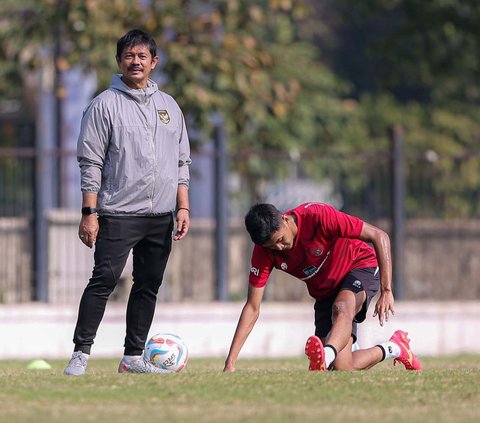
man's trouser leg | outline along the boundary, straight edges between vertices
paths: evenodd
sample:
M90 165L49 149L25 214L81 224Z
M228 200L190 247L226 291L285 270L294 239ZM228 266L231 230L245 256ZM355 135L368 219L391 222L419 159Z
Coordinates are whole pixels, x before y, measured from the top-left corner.
M137 217L119 217L101 216L99 220L99 230L95 246L94 259L95 263L91 279L85 289L80 302L77 323L74 334L75 351L82 351L89 354L100 323L103 317L108 298L115 287L125 266L129 252L140 239L144 224L139 224Z
M145 218L148 225L145 236L133 249L133 284L128 301L126 319L127 328L124 347L126 355L139 355L143 351L152 322L155 310L158 290L162 282L172 244L173 217L171 214L167 216Z

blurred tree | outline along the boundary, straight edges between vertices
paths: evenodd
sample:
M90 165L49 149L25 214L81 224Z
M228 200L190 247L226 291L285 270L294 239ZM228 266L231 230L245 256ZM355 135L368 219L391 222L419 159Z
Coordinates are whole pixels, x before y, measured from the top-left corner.
M99 91L106 88L116 67L114 56L116 39L130 28L143 28L155 36L160 48L163 75L156 75L163 88L178 100L188 119L193 141L202 142L210 137L212 113L221 112L225 117L230 151L240 152L234 163L241 174L249 176L254 183L262 176L285 172L285 167L278 163L269 167L249 152L267 150L300 152L335 144L342 140L345 131L347 141L351 136L347 130L355 107L341 99L349 89L318 60L319 55L312 43L298 32L299 23L309 15L308 5L302 0L220 0L216 1L152 0L114 0L107 2L96 0L3 0L0 5L0 94L4 98L19 96L21 87L28 87L27 93L34 92L37 81L32 77L39 68L53 67L52 58L56 57L56 70L61 71L78 65L88 70L95 69L99 78Z
M375 87L372 77L369 84L363 84L363 88L383 88L393 90L401 100L414 99L422 101L449 99L465 100L478 102L480 98L480 90L478 83L480 76L480 34L478 27L480 20L480 3L475 0L432 0L428 1L410 0L367 0L360 2L349 0L340 0L331 4L341 16L345 24L341 35L345 47L357 48L361 53L355 56L366 58L370 64L380 64L375 69L370 67L374 78L381 83Z
M351 95L357 99L361 116L360 121L370 143L387 146L386 129L393 124L402 124L407 130L407 151L412 164L407 173L409 190L407 209L412 215L421 213L442 215L467 216L479 215L480 181L480 162L479 158L480 130L478 119L480 68L480 33L477 26L480 21L480 3L474 0L364 0L360 2L353 0L327 0L321 4L329 12L330 34L335 43L325 43L324 38L318 37L314 40L324 52L325 62L340 77L351 82ZM423 193L418 188L419 168L430 181ZM435 199L439 209L420 211L422 204L431 204L430 197Z
M116 71L115 42L121 34L134 27L144 28L156 37L162 55L163 69L167 76L163 88L179 99L182 107L195 121L199 129L209 129L211 112L223 112L227 117L229 135L235 148L287 149L318 141L316 119L319 109L338 103L338 110L343 109L337 98L345 89L329 70L316 61L316 52L312 45L301 40L296 32L295 23L309 13L303 1L294 0L245 1L233 0L205 1L168 0L164 1L118 0L107 2L95 0L3 0L0 4L0 76L0 93L3 98L17 97L34 71L50 62L57 46L56 69L63 70L76 65L96 70L100 81L99 91L107 87L112 73Z
M101 89L106 86L108 78L105 74L116 68L114 45L118 36L140 19L142 13L138 6L139 1L118 1L104 2L96 0L1 0L0 5L0 73L2 77L0 83L0 95L4 98L17 98L22 97L29 103L34 100L35 90L38 83L53 84L55 69L60 72L78 64L87 69L97 69L101 82ZM44 69L47 80L40 80L38 71Z
M161 71L154 76L164 90L176 98L185 112L194 145L210 139L212 114L220 112L225 118L232 164L256 194L262 179L292 173L285 160L266 160L258 153L265 152L296 158L302 174L320 179L326 174L341 178L346 195L368 187L370 177L364 161L322 161L321 165L313 159L339 155L388 151L387 128L393 124L403 124L407 131L407 153L440 158L434 162L439 176L432 190L452 210L466 210L465 201L460 199L463 192L478 196L477 181L472 173L480 174L477 161L456 161L446 156L478 148L479 136L478 120L479 34L476 24L480 18L480 6L473 0L323 0L127 0L1 0L0 5L0 95L3 100L25 98L31 102L39 82L38 69L55 69L59 72L76 65L97 72L100 90L105 89L116 69L115 40L129 29L139 26L154 35L160 47ZM412 211L418 202L410 200Z

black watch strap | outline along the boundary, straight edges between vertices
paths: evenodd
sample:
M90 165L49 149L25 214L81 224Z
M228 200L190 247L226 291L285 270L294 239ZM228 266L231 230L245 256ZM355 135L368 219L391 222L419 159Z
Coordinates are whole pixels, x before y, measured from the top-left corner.
M82 207L81 211L82 215L90 215L96 213L97 213L97 209L92 207Z

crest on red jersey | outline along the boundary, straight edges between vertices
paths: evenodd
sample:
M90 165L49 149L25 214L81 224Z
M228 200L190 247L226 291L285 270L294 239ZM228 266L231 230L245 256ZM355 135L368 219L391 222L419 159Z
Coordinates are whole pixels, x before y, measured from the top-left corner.
M312 250L311 249L311 254L315 256L319 256L321 255L323 251L321 247L318 247L316 248Z

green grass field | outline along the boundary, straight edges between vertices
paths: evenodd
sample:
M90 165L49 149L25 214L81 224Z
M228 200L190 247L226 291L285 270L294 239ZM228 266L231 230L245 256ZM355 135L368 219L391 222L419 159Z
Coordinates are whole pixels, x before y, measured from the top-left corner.
M53 370L34 371L26 369L27 361L0 361L0 423L30 422L41 423L63 422L67 423L104 422L108 423L127 422L189 423L238 422L299 422L303 423L346 422L473 422L480 422L480 356L459 356L444 358L423 358L424 369L421 373L407 372L400 364L393 368L392 362L384 363L369 371L351 373L347 372L307 372L305 358L274 360L240 360L235 374L222 374L222 360L191 360L185 371L177 374L157 375L116 374L118 360L89 360L89 375L82 377L67 377L62 374L66 361L50 361Z

